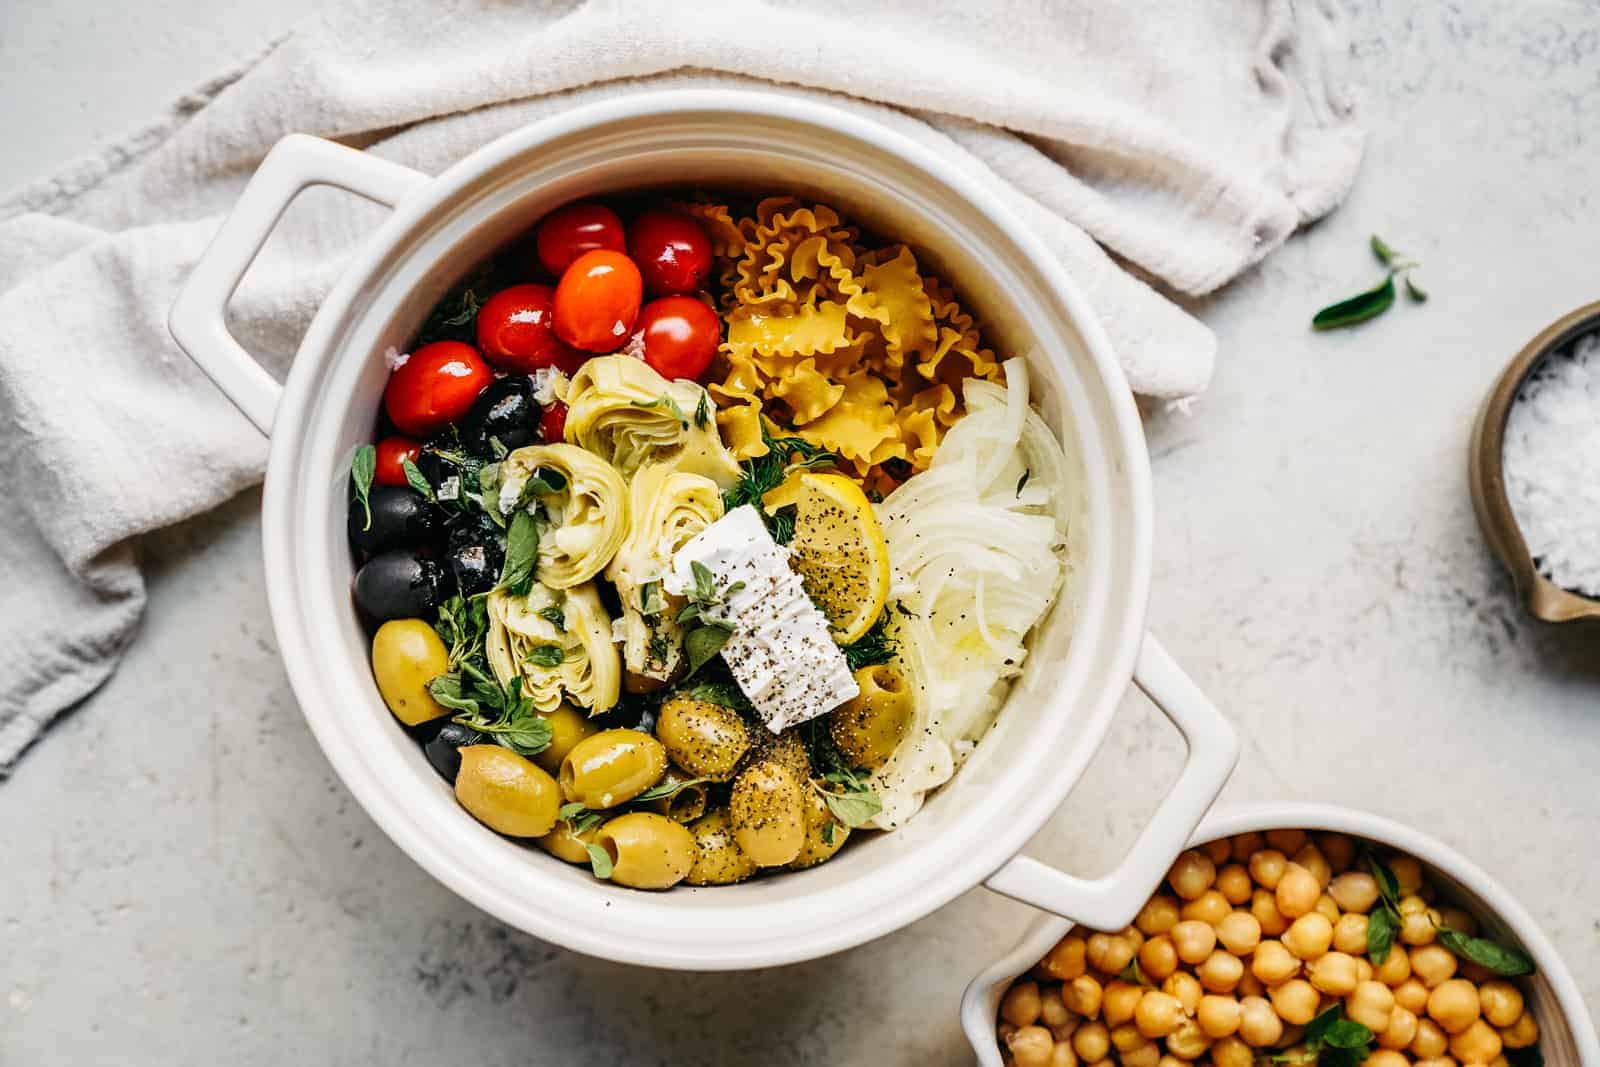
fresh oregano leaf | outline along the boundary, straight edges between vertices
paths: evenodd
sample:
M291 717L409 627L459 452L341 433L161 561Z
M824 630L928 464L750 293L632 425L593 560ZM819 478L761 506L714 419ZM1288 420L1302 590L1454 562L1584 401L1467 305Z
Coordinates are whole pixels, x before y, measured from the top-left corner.
M558 818L565 821L571 821L588 810L585 805L580 802L569 802L560 806L558 810Z
M642 584L639 588L639 605L641 614L647 617L653 617L661 614L667 608L660 581L650 581Z
M716 655L732 636L732 627L721 623L706 623L688 631L684 639L684 649L689 663L687 675L691 676Z
M1404 277L1404 283L1408 296L1415 302L1425 302L1428 298L1428 294L1416 281L1413 272L1408 270Z
M538 614L552 624L557 630L565 631L565 618L563 609L560 605L552 604L538 610Z
M646 790L634 798L635 803L672 797L685 788L710 781L706 778L694 778L689 780L663 782Z
M462 688L462 680L459 674L451 673L434 677L427 684L428 691L435 701L442 706L449 709L475 715L480 714L480 706L477 700L465 695Z
M853 829L864 825L882 811L882 804L875 792L866 789L837 793L819 788L820 794L832 814L847 827Z
M1521 950L1483 938L1473 937L1446 927L1439 927L1438 939L1441 944L1456 956L1478 964L1498 976L1511 977L1533 974L1535 970L1534 962Z
M586 849L590 858L592 870L596 877L602 879L609 879L613 871L613 862L608 852L601 846L594 844L586 844Z
M531 649L525 658L525 662L545 668L553 668L559 666L565 659L565 651L559 646L550 644L536 646Z
M1385 907L1380 907L1369 913L1367 927L1367 951L1371 961L1376 966L1380 966L1387 960L1398 931L1398 924L1392 912Z
M436 497L434 489L409 456L402 458L401 464L408 486L431 502L436 502Z
M711 681L701 683L688 690L688 695L693 699L715 704L735 710L749 710L752 705L735 683Z
M505 557L497 588L508 590L512 595L526 595L531 586L539 545L539 534L534 517L522 509L515 513L510 523L507 536Z
M375 446L365 443L356 450L351 463L351 477L355 499L363 507L365 514L364 531L371 528L371 515L369 495L375 474Z
M1393 305L1396 295L1392 272L1375 288L1329 306L1316 313L1312 321L1313 329L1326 330L1353 325L1381 315Z
M1380 262L1387 266L1395 259L1398 253L1384 242L1378 235L1372 234L1370 240L1370 246L1373 252Z

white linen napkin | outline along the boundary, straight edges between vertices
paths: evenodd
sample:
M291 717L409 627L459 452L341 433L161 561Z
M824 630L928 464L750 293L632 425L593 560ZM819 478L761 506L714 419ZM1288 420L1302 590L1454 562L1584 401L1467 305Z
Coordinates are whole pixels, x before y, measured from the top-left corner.
M347 3L298 28L254 61L198 89L151 127L0 201L0 595L0 642L13 653L0 684L0 776L53 717L104 681L133 632L145 597L131 539L211 508L261 478L267 443L175 347L163 324L175 292L264 152L290 131L324 135L433 173L504 132L589 100L648 87L745 84L776 92L817 94L891 124L996 182L1066 264L1098 310L1135 391L1158 397L1189 397L1206 387L1216 348L1211 332L1135 275L1151 277L1184 294L1203 294L1227 282L1340 201L1354 179L1363 143L1345 73L1348 38L1333 1L1267 0L1152 5L1103 0L969 4L935 13L913 0L863 5L834 0L506 2L500 0ZM245 345L281 371L344 259L378 219L377 209L315 190L298 202L235 298L231 317Z

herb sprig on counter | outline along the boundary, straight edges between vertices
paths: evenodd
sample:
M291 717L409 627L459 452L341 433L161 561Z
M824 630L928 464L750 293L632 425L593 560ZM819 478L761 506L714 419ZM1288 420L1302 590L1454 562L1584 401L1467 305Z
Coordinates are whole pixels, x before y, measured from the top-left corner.
M1354 325L1381 315L1393 306L1397 294L1395 279L1400 278L1409 297L1416 303L1428 300L1428 294L1415 279L1414 273L1420 265L1417 261L1398 252L1374 233L1368 242L1375 256L1388 270L1383 281L1373 288L1324 308L1313 317L1312 325L1315 330L1327 330Z

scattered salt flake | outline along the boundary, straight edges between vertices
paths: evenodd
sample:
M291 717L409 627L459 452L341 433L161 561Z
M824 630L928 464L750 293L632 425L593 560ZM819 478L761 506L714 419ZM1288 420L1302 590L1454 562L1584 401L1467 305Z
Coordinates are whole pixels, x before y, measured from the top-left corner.
M640 330L633 334L627 343L619 350L618 354L629 356L643 361L645 357L644 331Z
M387 369L392 373L405 365L411 354L399 352L394 346L389 346L384 353L384 358Z
M449 476L442 480L437 490L437 498L442 501L453 501L459 499L460 493L460 478L456 476Z

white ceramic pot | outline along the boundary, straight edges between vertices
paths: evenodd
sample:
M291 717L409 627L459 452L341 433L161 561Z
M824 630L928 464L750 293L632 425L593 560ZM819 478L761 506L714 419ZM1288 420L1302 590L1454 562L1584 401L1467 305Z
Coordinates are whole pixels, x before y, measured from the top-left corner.
M729 91L647 93L581 108L503 137L434 178L303 135L285 138L264 161L173 308L170 328L180 344L272 440L263 504L264 555L271 611L289 676L307 719L337 773L381 828L425 869L472 903L531 934L582 952L643 965L697 969L759 968L844 950L904 926L978 884L1060 914L1099 925L1125 925L1214 799L1237 757L1233 730L1143 630L1151 555L1150 476L1137 410L1104 336L1074 283L989 185L894 131L830 107L776 95ZM954 283L1008 353L1029 353L1037 400L1080 466L1070 581L997 725L958 777L904 830L870 839L818 868L733 886L652 894L627 890L496 835L470 819L380 701L368 671L368 642L351 605L352 559L345 540L347 473L353 449L371 438L386 373L382 352L406 345L433 302L475 264L557 205L581 197L670 184L791 191L820 198L915 246L921 259ZM281 389L226 331L222 308L288 201L309 184L335 185L395 209L357 255L316 316ZM1121 867L1103 880L1083 881L1016 854L1062 801L1094 753L1130 680L1142 688L1188 739L1185 771Z
M1548 1067L1595 1067L1600 1064L1600 1042L1579 988L1556 951L1526 911L1508 891L1459 853L1436 840L1393 820L1358 810L1328 805L1298 803L1260 805L1220 812L1207 818L1194 834L1191 843L1196 845L1241 833L1285 829L1340 832L1388 846L1417 858L1444 898L1475 916L1486 936L1520 945L1536 963L1537 974L1520 980L1528 994L1527 1003L1540 1026L1539 1048ZM1045 916L1033 922L1013 949L977 976L966 989L961 1006L962 1027L982 1067L1003 1067L995 1032L999 1003L1010 981L1032 968L1074 925L1071 921ZM1131 911L1143 906L1145 897L1131 903Z

